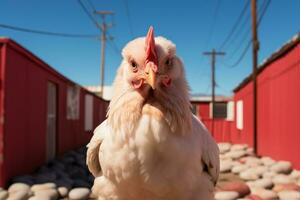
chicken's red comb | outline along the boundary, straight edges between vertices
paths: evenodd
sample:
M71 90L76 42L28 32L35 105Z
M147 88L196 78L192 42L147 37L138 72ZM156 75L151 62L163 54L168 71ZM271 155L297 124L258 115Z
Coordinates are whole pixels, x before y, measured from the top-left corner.
M157 67L158 61L156 52L155 48L154 31L153 27L151 25L150 27L147 34L145 41L146 59L145 64L152 62L154 64L151 64L152 68L154 72L157 72Z

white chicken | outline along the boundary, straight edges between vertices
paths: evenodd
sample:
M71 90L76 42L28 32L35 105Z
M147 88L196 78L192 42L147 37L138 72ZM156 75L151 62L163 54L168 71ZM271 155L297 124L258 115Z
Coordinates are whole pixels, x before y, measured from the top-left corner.
M87 164L92 174L96 177L92 191L98 199L112 200L213 200L213 191L219 175L219 150L214 140L200 121L190 112L189 94L182 61L176 55L176 47L172 42L162 37L154 37L153 27L150 27L147 37L138 38L128 43L122 51L123 60L118 70L113 87L114 91L109 107L107 118L102 124L95 129L93 137L88 145L87 158Z

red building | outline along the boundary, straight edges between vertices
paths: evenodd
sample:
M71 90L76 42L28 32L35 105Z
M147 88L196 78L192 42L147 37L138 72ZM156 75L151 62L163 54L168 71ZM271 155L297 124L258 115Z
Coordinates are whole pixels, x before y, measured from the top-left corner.
M212 102L211 96L204 96L206 95L195 96L195 95L191 97L191 101L193 108L193 112L204 124L207 128L213 135L217 142L221 142L228 141L230 136L231 129L233 122L233 103L231 98L223 96L215 96L214 117L214 122L212 119L212 105L211 100Z
M0 123L0 186L4 186L11 177L31 172L37 167L58 155L62 154L68 150L76 148L87 144L92 135L92 131L98 124L104 120L108 103L60 74L44 62L15 42L9 39L4 38L0 38Z
M300 34L299 34L272 55L259 67L257 87L258 91L258 97L257 102L258 106L257 113L257 119L258 127L257 134L258 153L261 155L270 156L276 159L290 160L296 168L300 169L300 118ZM253 91L253 87L250 74L234 91L235 113L235 122L233 125L230 140L235 143L246 143L253 146Z

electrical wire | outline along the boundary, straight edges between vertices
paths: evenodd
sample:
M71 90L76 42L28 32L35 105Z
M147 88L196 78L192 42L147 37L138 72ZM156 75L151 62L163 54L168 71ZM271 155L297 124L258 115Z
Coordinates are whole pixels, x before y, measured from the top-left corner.
M212 37L214 33L215 26L217 19L218 14L221 2L221 0L217 0L216 6L213 14L213 18L209 31L208 39L206 40L205 49L206 49L211 41Z
M232 68L237 67L241 61L242 61L250 47L252 42L251 39L250 40L240 56L234 64L228 66L226 67ZM265 5L263 5L262 11L260 17L259 15L259 19L257 24L258 28L261 23L263 18L264 17L267 10L271 2L271 0L266 0L265 3L266 1Z
M89 18L96 26L98 28L102 31L102 28L92 14L90 14L90 13L83 3L82 2L81 0L78 0L78 2L82 9Z
M30 33L43 35L54 36L62 37L75 38L85 38L96 39L100 37L98 35L86 34L74 34L68 33L54 32L42 30L33 29L21 27L4 24L0 24L0 28L9 29L15 31Z
M87 1L91 8L92 8L95 12L96 8L92 2L91 0L87 0Z
M128 25L131 36L134 37L132 25L131 20L130 12L129 11L129 7L128 0L123 0L124 6L125 6L126 14L128 21Z
M246 0L245 3L245 4L242 10L232 28L221 45L220 46L219 48L221 51L228 42L231 38L231 37L236 30L244 16L245 16L247 8L248 8L249 4L249 0Z
M90 13L83 3L82 4L81 0L78 0L78 2L83 10L90 19L96 26L98 28L102 31L102 28L92 14L90 14ZM108 31L106 31L106 34L108 38L108 43L113 50L116 54L116 55L120 55L120 51L121 52L113 40L111 39L112 37ZM88 1L88 2L93 11L93 13L96 13L96 9L93 3L89 0Z
M243 23L243 24L235 34L235 35L232 39L229 45L233 45L237 40L233 40L236 38L240 38L237 36L242 36L238 43L237 44L239 45L235 45L235 49L229 54L228 54L229 56L225 59L230 60L235 57L236 54L240 51L243 46L244 42L248 40L247 39L249 35L251 32L251 27L250 25L245 28L244 28L246 25L250 20L250 12L247 16L247 17ZM258 13L262 12L261 11L261 8L266 6L266 1L264 1L262 7L261 5L258 9ZM243 32L244 29L244 34L240 34Z

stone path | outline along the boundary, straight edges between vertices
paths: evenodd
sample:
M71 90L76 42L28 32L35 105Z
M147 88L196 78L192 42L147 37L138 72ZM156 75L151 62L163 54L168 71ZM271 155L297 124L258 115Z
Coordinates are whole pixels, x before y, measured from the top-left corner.
M294 170L291 163L287 161L276 161L269 157L262 157L260 158L254 155L253 150L246 145L232 145L228 143L220 143L219 146L220 150L221 174L216 190L215 197L216 200L288 200L300 200L300 171Z
M245 145L232 145L228 143L219 143L220 150L221 174L216 188L215 197L216 200L300 200L300 171L294 170L290 162L284 161L276 161L268 157L258 157L253 154L253 149ZM0 200L54 200L61 199L81 200L92 199L90 195L90 189L93 184L94 177L89 172L85 163L86 148L84 147L67 153L62 157L54 160L39 168L35 173L16 177L12 181L12 183L7 190L0 188Z
M75 151L71 151L67 153L62 157L54 160L39 168L35 173L16 177L12 181L12 183L7 190L0 188L0 200L48 200L66 199L79 200L83 200L90 199L90 189L93 184L94 178L89 172L86 166L85 162L86 148L84 147Z

